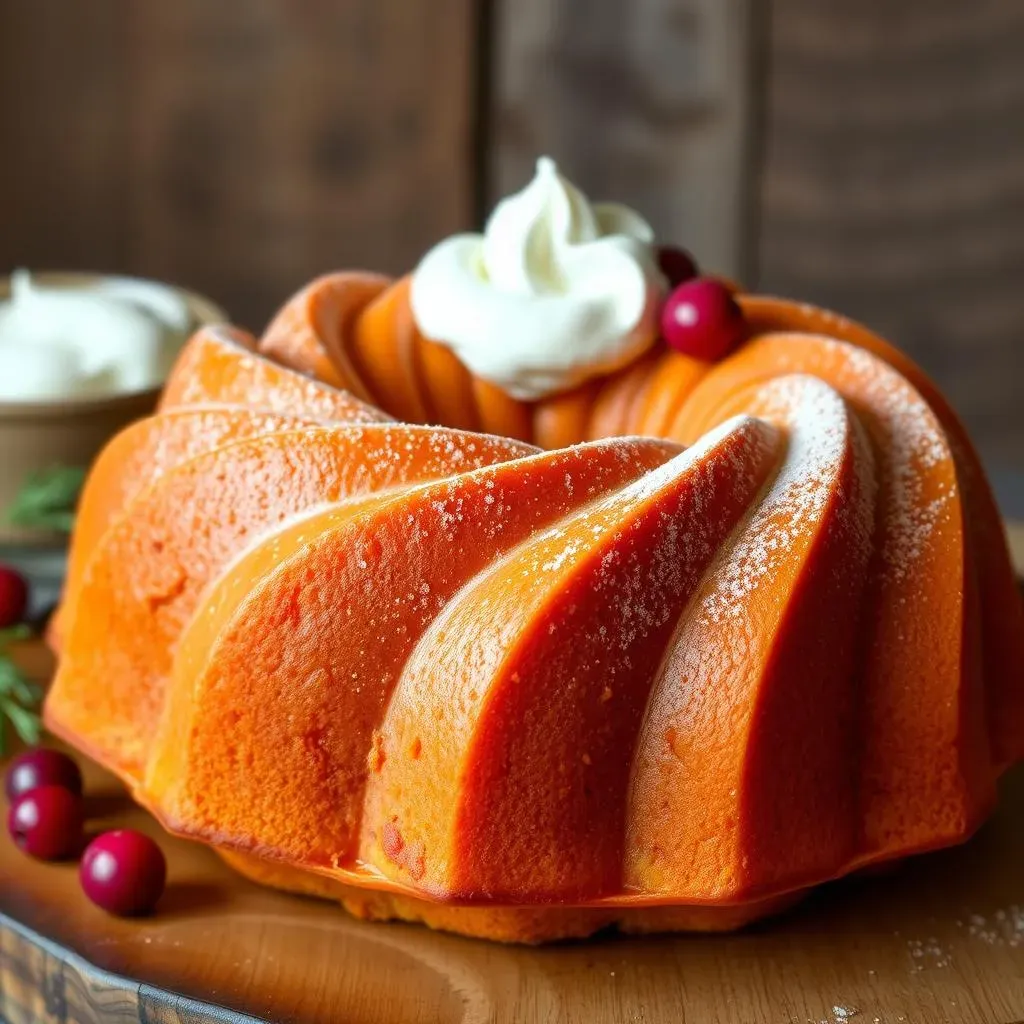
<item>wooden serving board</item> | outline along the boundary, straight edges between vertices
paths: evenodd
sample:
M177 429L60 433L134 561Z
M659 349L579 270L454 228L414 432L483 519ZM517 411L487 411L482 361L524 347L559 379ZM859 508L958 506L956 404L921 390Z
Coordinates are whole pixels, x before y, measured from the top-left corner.
M5 1024L103 1024L111 1022L264 1020L351 1024L452 1024L577 1022L581 1024L820 1024L1024 1024L1024 769L1007 776L998 813L970 844L909 862L889 875L851 879L822 889L787 915L739 934L720 936L607 937L540 948L504 947L428 931L420 926L363 924L331 905L263 890L232 874L208 849L166 837L109 776L87 767L90 817L96 829L127 824L157 835L170 861L169 888L155 917L133 922L106 917L79 893L75 866L31 862L0 838L0 1020ZM45 653L34 647L24 653L38 672L46 672ZM1024 557L1024 532L1015 531L1014 542Z

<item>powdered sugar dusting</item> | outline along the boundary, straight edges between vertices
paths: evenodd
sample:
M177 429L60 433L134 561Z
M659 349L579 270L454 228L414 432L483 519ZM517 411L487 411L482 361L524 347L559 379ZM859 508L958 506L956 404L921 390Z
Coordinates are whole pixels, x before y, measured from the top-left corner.
M679 596L693 585L694 567L708 564L720 539L721 527L707 516L717 486L729 486L738 502L752 492L756 460L750 454L767 444L763 427L755 427L752 420L736 417L708 433L701 441L664 465L648 473L618 495L609 496L589 511L589 541L585 546L578 533L553 555L535 562L528 572L556 573L595 546L606 546L593 585L598 592L606 590L614 606L618 645L624 652L679 612ZM602 545L601 537L615 536L643 506L682 475L689 473L693 485L685 492L686 516L662 511L658 545L641 560L635 553L624 557L620 543ZM557 528L538 539L538 551L548 550L550 541L559 541L565 534ZM737 431L747 435L747 444L728 448L722 441ZM707 464L712 451L720 476L710 471L715 467Z
M965 919L957 922L958 926L967 932L968 937L992 946L1006 946L1012 948L1024 947L1024 907L1017 904L1012 904L988 914L972 913Z
M910 939L907 944L910 961L910 972L914 974L923 972L928 969L935 968L940 969L950 967L953 963L953 954L936 936L930 936L925 939Z
M496 579L519 578L522 607L561 589L586 564L587 592L600 596L604 616L614 629L593 623L595 659L584 678L605 680L613 693L616 673L637 671L635 658L643 648L643 657L656 656L660 643L644 649L644 641L676 618L729 527L708 511L729 506L718 499L726 492L742 510L756 492L776 436L769 425L739 416L708 433L698 444L638 477L633 483L602 495L560 523L543 530L493 564L454 600L423 641L418 655L435 673L438 660L456 653L436 640L467 607L474 624L471 637L457 652L461 666L472 666L473 677L483 686L516 639L523 623L518 616L506 614L485 629L479 625L480 610L487 604L475 590ZM578 612L571 601L560 613L570 618Z
M860 382L863 395L884 435L881 446L886 460L889 501L884 511L886 542L881 553L884 560L884 569L896 581L905 577L924 552L937 525L948 512L949 504L955 496L955 482L952 471L952 456L945 439L945 433L927 404L898 373L870 353L852 346L845 346L849 370ZM928 499L925 490L925 476L945 462L950 464L949 481L941 484L941 493Z
M766 386L761 396L765 404L761 412L768 421L792 424L789 447L780 470L721 569L718 585L704 598L702 612L711 623L742 615L748 596L773 574L800 539L808 537L819 525L850 438L850 425L843 401L831 388L811 378L794 376L779 379Z
M805 345L793 346L785 336L770 340L778 347L775 354L777 370L813 374L819 366L835 382L873 432L888 497L881 511L884 541L880 546L880 570L894 583L913 576L915 564L929 551L936 528L946 519L958 495L952 454L944 431L928 404L903 376L885 362L865 349L825 336L805 336Z

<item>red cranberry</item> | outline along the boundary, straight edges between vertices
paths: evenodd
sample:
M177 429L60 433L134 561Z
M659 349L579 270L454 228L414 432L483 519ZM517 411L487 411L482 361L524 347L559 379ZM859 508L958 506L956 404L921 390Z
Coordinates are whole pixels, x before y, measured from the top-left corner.
M709 278L698 278L679 285L668 297L662 311L661 323L663 336L668 345L679 352L701 360L712 361L723 358L736 346L745 331L742 311L729 290L722 282Z
M22 795L11 805L8 816L8 830L15 844L24 852L40 860L59 860L77 854L82 838L83 815L81 799L60 785L44 785Z
M657 256L659 267L668 282L669 288L673 289L680 284L698 276L699 268L693 256L686 250L676 246L663 246L658 249Z
M90 843L84 854L80 869L80 880L85 893L93 903L110 913L119 916L136 916L152 911L163 892L166 880L166 861L158 845L146 835L133 830L119 830L103 834Z
M0 565L0 628L6 628L20 623L24 618L28 602L28 586L24 577L14 569L5 565Z
M8 799L12 801L29 792L42 786L51 785L60 786L77 796L82 796L83 786L81 773L77 765L70 757L56 750L40 748L24 753L13 760L6 773L5 789Z

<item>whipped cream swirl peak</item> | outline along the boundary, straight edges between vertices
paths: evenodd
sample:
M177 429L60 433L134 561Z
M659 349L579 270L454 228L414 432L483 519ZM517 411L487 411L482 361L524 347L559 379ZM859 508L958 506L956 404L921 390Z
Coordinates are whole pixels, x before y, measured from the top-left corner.
M539 158L534 179L520 192L499 202L481 234L459 234L443 241L428 252L412 275L411 308L420 331L429 339L447 345L471 372L497 385L518 400L535 400L566 390L631 362L651 345L657 336L657 311L666 288L658 268L653 231L643 218L627 207L611 203L590 203L586 196L562 176L551 158Z

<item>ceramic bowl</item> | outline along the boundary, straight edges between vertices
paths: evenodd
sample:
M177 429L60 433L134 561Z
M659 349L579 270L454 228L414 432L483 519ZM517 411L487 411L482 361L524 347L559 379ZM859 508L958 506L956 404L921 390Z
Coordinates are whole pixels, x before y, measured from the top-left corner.
M0 544L60 545L67 539L52 532L13 526L8 521L8 514L12 504L27 479L56 467L87 467L109 439L130 422L151 413L156 406L159 388L139 392L84 398L27 402L0 402ZM192 314L192 330L206 323L221 322L227 319L225 312L213 302L199 295L177 288ZM40 272L32 277L41 284L70 287L90 285L104 275L63 272ZM9 295L9 278L0 276L0 299Z

